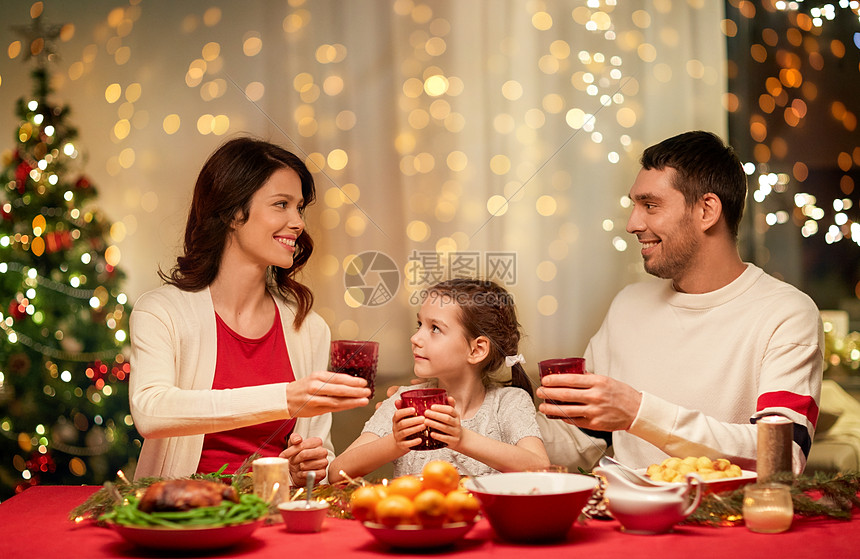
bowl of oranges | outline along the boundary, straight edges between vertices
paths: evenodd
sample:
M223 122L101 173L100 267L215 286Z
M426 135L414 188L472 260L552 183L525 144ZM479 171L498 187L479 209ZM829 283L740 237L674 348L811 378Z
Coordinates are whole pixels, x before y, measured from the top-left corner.
M365 485L354 490L350 498L350 511L378 541L391 547L408 548L425 548L451 545L465 536L477 521L481 503L471 493L460 487L459 471L451 464L440 459L426 463L421 476L410 475L397 477L386 484Z
M489 475L467 481L465 487L480 500L483 511L497 535L503 539L516 542L546 541L564 539L598 484L596 477L579 474L552 472L509 472Z

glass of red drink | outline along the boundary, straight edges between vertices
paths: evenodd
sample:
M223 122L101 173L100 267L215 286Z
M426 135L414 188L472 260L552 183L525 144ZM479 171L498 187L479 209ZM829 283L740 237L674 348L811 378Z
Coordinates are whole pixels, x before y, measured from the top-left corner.
M331 342L330 353L330 366L332 371L347 374L365 379L371 391L371 398L373 398L374 390L374 384L377 368L379 346L377 342L367 341L336 340Z
M410 407L415 409L416 415L423 416L425 412L435 404L448 405L448 399L446 389L437 388L427 389L416 389L403 392L400 397L402 401L403 407ZM422 442L415 446L411 447L414 450L432 450L446 447L447 444L431 437L429 433L438 431L428 427L411 438L420 438Z
M585 374L585 358L573 357L575 358L565 358L540 361L538 364L539 368L539 374L542 379L545 375L557 374ZM546 399L545 402L558 405L568 405L568 402ZM555 419L565 419L563 416L547 415L548 418Z

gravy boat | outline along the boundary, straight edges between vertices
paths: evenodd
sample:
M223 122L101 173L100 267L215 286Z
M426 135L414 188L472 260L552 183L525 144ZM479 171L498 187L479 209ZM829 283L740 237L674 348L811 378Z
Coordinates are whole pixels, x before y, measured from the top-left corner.
M675 524L683 520L697 508L702 498L704 484L702 478L694 473L687 474L687 484L657 484L626 467L614 461L601 460L599 467L594 469L593 473L605 477L607 481L604 495L607 501L607 507L612 516L618 520L625 532L637 534L658 534L670 531Z

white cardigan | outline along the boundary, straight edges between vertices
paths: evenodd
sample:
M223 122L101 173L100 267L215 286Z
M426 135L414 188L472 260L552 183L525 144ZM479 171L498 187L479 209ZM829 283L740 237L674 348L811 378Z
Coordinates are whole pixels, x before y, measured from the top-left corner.
M154 476L168 478L186 477L196 472L205 434L271 421L289 419L285 383L281 383L222 390L212 390L216 361L217 337L215 311L208 288L193 293L167 285L146 293L139 298L130 317L131 364L130 385L130 407L135 426L145 439L134 477ZM278 295L272 294L279 310L289 357L296 379L304 378L314 371L327 370L331 330L318 314L310 311L299 330L293 328L295 309ZM304 438L321 437L330 462L334 456L330 435L331 413L309 418L298 417L293 431Z

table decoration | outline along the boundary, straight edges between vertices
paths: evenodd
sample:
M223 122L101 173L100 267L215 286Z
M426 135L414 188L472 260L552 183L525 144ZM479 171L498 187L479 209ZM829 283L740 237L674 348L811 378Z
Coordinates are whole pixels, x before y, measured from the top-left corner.
M775 474L792 471L793 422L788 418L777 415L770 415L758 419L756 423L757 427L757 456L756 471L760 482L767 482Z
M770 481L784 484L790 487L794 514L811 517L824 517L841 520L851 520L853 507L860 507L860 473L850 473L827 474L818 472L812 476L801 476L795 477L790 473L777 474L771 477ZM734 526L743 522L743 487L729 492L708 494L702 500L697 510L686 519L686 524L702 524L714 526Z
M254 493L266 502L270 502L275 506L288 500L290 495L290 463L288 459L279 457L265 457L254 460L252 464Z
M788 486L776 483L756 483L744 487L743 513L745 525L751 531L761 533L779 533L789 529L793 519L793 505L790 490Z

